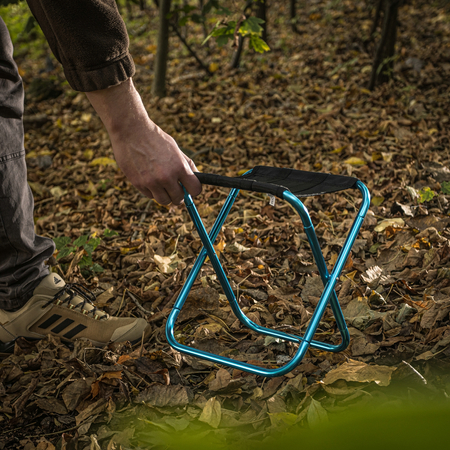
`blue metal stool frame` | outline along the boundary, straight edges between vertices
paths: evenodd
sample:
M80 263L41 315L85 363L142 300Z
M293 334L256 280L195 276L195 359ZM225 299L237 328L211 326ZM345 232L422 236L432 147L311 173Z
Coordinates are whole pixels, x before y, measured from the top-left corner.
M265 377L275 377L280 376L291 371L300 363L309 347L332 352L339 352L347 348L350 338L346 323L334 288L351 250L370 205L370 195L368 189L361 181L355 179L354 185L362 194L362 203L342 249L330 274L329 273L312 223L307 210L303 203L286 188L278 195L291 204L300 216L317 266L324 285L324 289L303 337L292 335L258 325L246 317L240 308L213 246L218 234L224 223L239 192L239 188L232 188L209 234L206 230L190 195L185 191L185 204L197 230L204 246L200 252L166 322L166 337L169 344L178 351L216 363L221 364ZM181 344L175 339L174 332L175 323L196 278L208 255L221 285L235 315L242 323L252 330L259 333L299 344L299 348L293 358L288 363L281 367L273 369L263 368L226 357L210 353ZM341 343L337 345L312 340L328 304L331 306L341 337ZM251 189L264 192L264 189ZM244 175L251 174L251 170Z

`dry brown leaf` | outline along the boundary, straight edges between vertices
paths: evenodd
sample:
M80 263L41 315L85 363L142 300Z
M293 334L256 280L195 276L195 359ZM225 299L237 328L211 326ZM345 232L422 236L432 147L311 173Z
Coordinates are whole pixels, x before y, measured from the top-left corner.
M168 386L162 385L154 385L140 392L136 398L136 402L139 403L143 402L158 407L167 407L186 406L192 399L192 393L190 389L184 386L178 385L172 385Z
M371 365L355 360L349 360L348 362L344 362L343 364L327 373L323 380L324 384L328 385L332 384L338 380L344 380L348 382L359 382L361 383L374 382L380 386L389 386L392 372L395 370L395 367L391 367L379 365Z

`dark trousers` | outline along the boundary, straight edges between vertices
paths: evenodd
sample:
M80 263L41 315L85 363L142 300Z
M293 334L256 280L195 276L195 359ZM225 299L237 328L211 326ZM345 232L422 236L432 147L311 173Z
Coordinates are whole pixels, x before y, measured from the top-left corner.
M54 252L53 240L35 235L33 216L34 203L31 191L27 183L27 172L25 158L23 125L24 95L22 81L13 58L13 49L10 37L4 21L0 18L0 309L9 310L18 308L24 305L41 279L49 273L49 269L44 263Z

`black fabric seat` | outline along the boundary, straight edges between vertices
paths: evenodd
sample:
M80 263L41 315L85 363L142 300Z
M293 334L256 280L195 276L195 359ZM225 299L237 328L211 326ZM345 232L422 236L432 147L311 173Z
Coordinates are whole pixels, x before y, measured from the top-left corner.
M195 173L201 183L205 184L246 190L271 194L283 199L283 193L287 190L298 197L304 197L340 191L356 187L357 178L316 172L312 172L283 168L279 168L263 166L256 166L250 173L239 177L230 177L206 173Z

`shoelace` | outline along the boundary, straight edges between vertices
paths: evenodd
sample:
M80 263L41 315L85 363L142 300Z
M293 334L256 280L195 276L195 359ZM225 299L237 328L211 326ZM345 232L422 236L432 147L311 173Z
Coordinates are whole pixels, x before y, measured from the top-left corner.
M101 311L93 304L96 298L91 292L82 285L77 283L69 283L59 290L52 299L44 305L47 306L57 300L58 304L69 303L70 306L72 306L70 303L73 298L77 296L81 297L84 301L77 305L73 305L73 309L80 307L82 312L86 314L84 307L86 303L90 304L94 308L87 313L92 313L95 319L101 320L107 318L107 314L103 313L103 315L95 314L97 310ZM61 298L65 292L68 296L61 301Z

